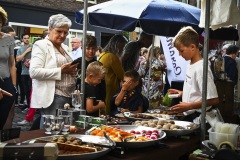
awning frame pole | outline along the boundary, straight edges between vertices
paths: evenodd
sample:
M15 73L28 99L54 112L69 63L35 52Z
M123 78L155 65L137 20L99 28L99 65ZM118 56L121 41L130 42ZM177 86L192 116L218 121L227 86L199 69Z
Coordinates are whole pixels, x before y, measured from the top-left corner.
M82 47L83 45L82 52L82 58L81 75L81 92L83 95L84 97L85 89L85 82L86 72L85 74L86 66L85 54L86 52L86 43L87 27L87 22L88 12L87 14L88 6L88 0L84 0L84 9L83 30L83 38L82 43L83 43ZM84 109L85 103L83 99L82 98L81 105L81 109Z
M206 106L207 106L206 102L207 90L207 86L208 66L208 60L209 42L209 33L210 15L210 0L206 0L206 7L205 14L206 16L205 21L205 25L204 34L205 32L204 41L203 58L204 59L203 68L203 78L202 99L201 116L201 140L203 141L205 140L206 128L206 119L205 121L206 113Z

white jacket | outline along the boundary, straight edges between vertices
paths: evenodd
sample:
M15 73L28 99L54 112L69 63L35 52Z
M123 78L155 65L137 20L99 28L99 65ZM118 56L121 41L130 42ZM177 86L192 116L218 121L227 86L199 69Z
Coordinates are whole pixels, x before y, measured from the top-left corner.
M61 80L61 68L58 68L57 65L55 52L53 44L47 39L43 39L36 42L33 47L32 52L32 56L30 64L30 76L32 79L32 90L31 107L34 108L46 108L50 106L53 101L54 97L55 89L55 81L57 80ZM69 56L68 50L68 47L62 43L62 47Z

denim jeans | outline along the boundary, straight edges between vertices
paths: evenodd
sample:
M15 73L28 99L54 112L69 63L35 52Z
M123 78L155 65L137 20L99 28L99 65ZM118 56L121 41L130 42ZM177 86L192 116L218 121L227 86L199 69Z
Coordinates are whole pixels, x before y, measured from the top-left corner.
M28 106L29 109L30 103L30 95L31 97L30 92L31 94L32 81L29 75L21 75L21 77L23 85L24 91L25 93Z
M53 116L57 115L57 109L60 109L58 108L62 109L64 108L64 104L67 103L71 104L71 99L70 97L66 97L57 95L54 95L54 99L52 103L49 107L45 108L42 108L41 111L41 115L55 115ZM43 117L41 117L40 126L41 130L43 127L43 121L44 121Z
M19 90L18 89L18 93L16 97L15 98L15 103L17 104L22 103L20 104L24 104L25 97L25 93L23 84L21 76L21 69L22 71L21 67L21 66L17 68L17 83L16 85ZM20 103L18 100L18 96L20 96Z

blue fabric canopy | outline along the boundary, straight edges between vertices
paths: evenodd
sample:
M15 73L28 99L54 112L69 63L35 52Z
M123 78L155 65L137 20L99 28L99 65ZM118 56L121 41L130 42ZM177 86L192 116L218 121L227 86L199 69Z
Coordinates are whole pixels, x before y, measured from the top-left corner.
M175 36L178 31L184 26L191 26L196 29L200 34L203 30L198 27L200 16L200 9L196 7L180 2L172 0L114 0L99 4L98 4L88 8L88 21L91 25L117 30L121 30L130 32L134 31L137 26L142 28L143 31L149 34L152 34L166 36ZM76 11L76 22L83 25L83 10Z

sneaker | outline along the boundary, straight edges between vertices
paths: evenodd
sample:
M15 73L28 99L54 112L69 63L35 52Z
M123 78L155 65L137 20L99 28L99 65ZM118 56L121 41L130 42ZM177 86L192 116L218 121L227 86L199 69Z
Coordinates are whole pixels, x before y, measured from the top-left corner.
M27 114L28 112L28 108L27 108L23 110L22 113Z
M18 107L22 110L26 109L27 107L28 109L28 106L24 104L25 105L20 105L19 103Z
M23 103L19 103L19 106L25 106L25 104Z
M30 125L31 124L30 121L24 120L20 122L17 122L17 125Z

